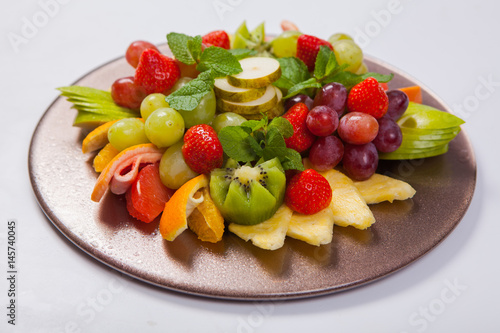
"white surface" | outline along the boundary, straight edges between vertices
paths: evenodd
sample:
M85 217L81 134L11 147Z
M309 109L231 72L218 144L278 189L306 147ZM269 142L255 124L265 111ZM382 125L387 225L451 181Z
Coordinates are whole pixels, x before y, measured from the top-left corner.
M500 2L493 1L419 1L401 0L393 15L386 15L394 2L382 0L333 2L276 1L222 0L173 2L161 1L61 1L68 3L50 7L53 15L43 22L42 5L36 0L16 1L1 0L0 25L0 88L2 99L0 217L0 282L0 332L292 332L496 332L500 330L498 315L500 292L498 285L499 267L498 260L500 229L497 212L500 186L498 147L498 132L500 96L500 47L498 42ZM365 52L404 70L424 83L456 110L463 104L465 112L458 114L468 122L463 127L470 137L476 152L478 171L476 192L468 212L454 232L433 251L405 269L381 281L340 294L300 301L253 303L214 301L166 291L125 277L84 254L59 234L39 209L30 185L27 168L27 153L32 132L44 111L57 96L56 87L67 85L102 63L122 55L131 40L143 39L162 44L168 31L176 31L194 35L218 29L233 31L245 18L250 28L265 20L268 33L279 33L279 21L286 18L295 22L303 32L326 38L332 33L342 31L355 35L368 30L372 36L364 48ZM7 222L11 218L18 222L17 258L18 270L16 327L7 324ZM22 26L35 17L42 26L28 37L16 50L8 39L11 32L22 36ZM225 4L226 11L217 13L215 6ZM496 84L486 88L483 82L489 78ZM448 287L455 282L460 289Z

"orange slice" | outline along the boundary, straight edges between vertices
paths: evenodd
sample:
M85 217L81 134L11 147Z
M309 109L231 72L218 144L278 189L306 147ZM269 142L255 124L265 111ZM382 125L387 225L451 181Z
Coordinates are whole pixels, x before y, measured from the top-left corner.
M102 148L109 142L107 134L109 129L117 120L113 120L105 123L99 126L89 133L84 139L82 143L82 152L85 153L91 152Z
M113 193L118 194L123 194L133 182L139 170L140 163L153 163L159 161L163 154L164 150L158 148L153 144L149 143L147 144L142 144L130 147L122 151L111 160L101 173L94 187L91 197L94 202L99 202L110 186Z
M120 151L115 148L109 143L107 143L99 152L95 157L93 161L93 166L95 171L99 173L103 171L104 169L108 164L119 152Z
M215 243L221 240L224 232L224 219L219 210L215 205L210 195L208 187L205 187L200 190L204 200L199 204L188 218L188 225L191 230L196 233L200 240Z
M197 191L200 189L208 186L208 177L202 174L190 180L179 188L165 205L160 222L160 232L163 238L169 241L172 241L185 230L188 228L188 216L194 211L196 207L204 201L204 197L202 193Z

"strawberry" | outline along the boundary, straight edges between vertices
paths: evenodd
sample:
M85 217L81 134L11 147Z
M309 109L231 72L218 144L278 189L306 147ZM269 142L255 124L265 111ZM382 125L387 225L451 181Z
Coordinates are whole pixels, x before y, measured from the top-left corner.
M162 93L171 88L176 83L180 76L180 69L173 59L166 56L153 49L145 49L141 55L138 65L136 69L134 78L136 83L145 88L147 94L156 93Z
M378 119L384 116L388 109L389 100L387 95L376 79L369 77L352 88L348 96L347 105L350 112L361 112L369 114Z
M307 169L297 174L290 180L285 193L285 204L293 210L301 214L312 215L328 207L332 198L332 190L330 185L326 178L313 169Z
M207 34L202 37L202 42L206 47L213 46L220 47L225 49L229 49L230 47L230 40L228 35L225 31L221 30L217 30L219 31L214 31Z
M223 149L221 144L214 129L208 125L203 124L193 126L187 130L184 136L184 143L182 147L182 153L186 163L192 170L200 174L206 174L216 168L221 168L223 161Z
M311 133L307 126L306 121L307 115L309 111L307 107L304 103L297 103L289 109L285 114L283 118L287 119L292 125L294 130L294 134L290 137L285 139L286 146L295 150L301 153L308 149L312 144L317 136Z
M296 57L303 61L311 72L314 70L316 58L319 51L320 46L324 45L328 46L332 51L333 49L332 45L328 41L318 38L314 36L304 34L298 37L297 44L297 48Z
M151 222L163 211L165 204L173 194L174 190L168 188L162 184L159 173L159 163L149 164L140 170L135 180L127 191L125 196L127 204L127 209L130 215L143 222L147 223Z

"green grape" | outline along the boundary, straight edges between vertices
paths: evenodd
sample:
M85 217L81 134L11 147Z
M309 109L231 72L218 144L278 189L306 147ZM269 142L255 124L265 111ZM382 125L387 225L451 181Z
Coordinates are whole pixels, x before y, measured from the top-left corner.
M145 130L147 138L158 147L162 148L164 147L168 147L182 139L185 128L184 121L181 115L175 110L171 108L161 108L154 111L147 119L145 125Z
M276 57L292 57L296 56L297 40L302 33L298 31L289 30L283 32L272 41L273 52Z
M169 188L174 189L178 189L189 180L197 176L197 174L193 170L189 168L184 159L182 152L183 141L179 141L167 149L161 158L159 168L160 174L160 178L163 184Z
M148 95L142 102L140 108L140 112L143 119L146 120L149 116L151 113L160 108L170 107L169 106L165 99L166 95L159 93L155 93Z
M361 65L363 60L363 53L360 47L353 41L346 39L336 41L333 45L334 52L337 60L340 65L346 64L350 65L344 70L352 72L356 72Z
M149 143L149 141L145 133L145 127L143 121L137 118L126 118L118 121L111 126L108 131L108 139L112 146L121 151L129 147L140 144Z
M353 38L347 34L343 33L335 33L328 38L328 43L329 41L332 45L336 42L340 40L353 40Z
M213 90L212 90L204 96L201 100L199 104L195 109L191 111L187 111L179 110L179 114L180 113L184 119L185 124L186 128L192 127L192 126L200 124L209 124L213 120L216 110L216 100L215 95Z
M187 83L193 79L190 77L181 77L181 78L177 80L177 81L171 89L172 93L173 92L181 88Z
M219 133L221 129L227 126L238 126L240 125L247 120L247 119L240 115L232 112L227 112L219 114L215 117L212 123L212 126L217 133Z

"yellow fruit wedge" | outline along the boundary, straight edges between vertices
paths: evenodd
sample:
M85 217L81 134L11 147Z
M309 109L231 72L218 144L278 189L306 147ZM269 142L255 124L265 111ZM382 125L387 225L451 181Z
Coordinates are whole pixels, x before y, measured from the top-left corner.
M239 61L243 72L233 75L227 76L228 83L236 87L245 88L260 88L268 86L279 79L281 75L280 63L276 59L268 57L248 57Z
M188 225L191 230L196 233L200 240L215 243L221 240L224 232L224 219L211 198L208 187L205 187L200 190L204 200L200 203L188 217Z
M103 148L108 142L108 129L118 120L113 120L115 121L110 121L103 124L99 126L89 133L84 139L82 143L82 152L85 153L91 152Z
M233 223L229 224L228 229L239 237L246 241L251 240L254 245L260 248L268 250L275 250L281 248L284 243L289 225L293 212L289 207L283 204L271 218L261 223L254 225L241 225Z
M331 243L333 235L334 219L333 211L329 207L317 213L310 215L306 215L295 213L292 215L287 232L287 236L304 241L312 245L318 246Z
M99 173L102 172L109 163L119 152L120 151L115 148L109 143L107 143L99 152L94 158L93 163L94 170Z
M393 202L395 200L405 200L413 197L416 192L411 185L403 181L379 174L375 174L365 181L354 181L354 184L365 200L367 204L373 204L385 201Z
M321 173L328 181L332 189L332 200L330 206L334 216L335 224L339 226L352 226L358 229L363 230L371 226L376 221L370 209L366 203L360 192L356 187L351 179L339 171L333 169Z

